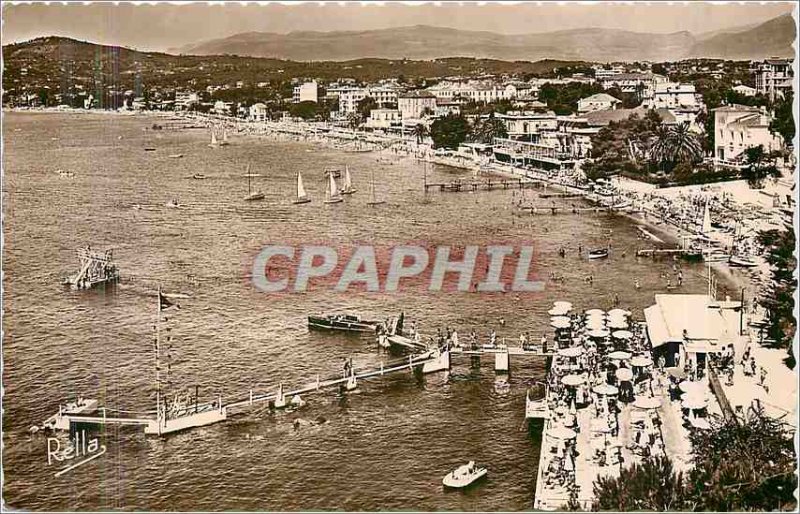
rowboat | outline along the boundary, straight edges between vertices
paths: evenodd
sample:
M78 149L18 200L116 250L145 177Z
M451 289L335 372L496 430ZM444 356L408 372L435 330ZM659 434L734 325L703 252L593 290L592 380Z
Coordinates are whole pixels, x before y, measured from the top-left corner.
M599 249L589 250L588 255L588 259L598 259L607 258L609 254L608 248L603 248Z

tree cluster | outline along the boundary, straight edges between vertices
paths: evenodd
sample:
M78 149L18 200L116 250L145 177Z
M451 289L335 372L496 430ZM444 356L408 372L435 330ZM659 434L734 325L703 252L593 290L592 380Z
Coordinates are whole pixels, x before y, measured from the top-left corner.
M792 510L797 506L794 495L798 482L795 474L796 458L792 438L786 425L769 417L761 409L751 409L744 420L714 421L712 430L691 432L693 468L685 474L676 471L667 457L651 458L623 469L619 477L598 479L594 484L595 510L620 511L757 511Z

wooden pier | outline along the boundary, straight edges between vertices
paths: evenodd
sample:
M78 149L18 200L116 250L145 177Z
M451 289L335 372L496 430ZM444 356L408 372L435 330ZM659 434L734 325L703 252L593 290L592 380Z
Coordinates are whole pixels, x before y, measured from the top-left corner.
M425 190L438 190L442 192L467 192L488 191L500 189L508 190L509 189L523 189L536 187L536 182L520 178L516 179L505 179L477 181L456 181L444 183L428 183L424 184Z

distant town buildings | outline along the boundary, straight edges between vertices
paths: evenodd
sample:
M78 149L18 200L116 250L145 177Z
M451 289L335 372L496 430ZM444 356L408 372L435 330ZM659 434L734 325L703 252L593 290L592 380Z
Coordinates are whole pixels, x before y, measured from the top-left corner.
M622 93L631 93L635 94L639 100L646 100L652 98L653 93L657 84L667 81L666 77L657 74L645 73L620 73L610 75L602 78L598 78L597 82L606 90L614 88L618 88Z
M316 81L309 82L305 82L294 86L292 100L293 103L299 103L308 101L316 103L318 102L319 92L319 87Z
M784 98L786 93L792 89L792 81L794 73L792 67L792 61L788 59L782 59L772 58L754 64L755 82L755 88L757 92L768 97L772 102L777 98Z
M388 129L394 126L399 126L401 121L400 111L396 109L374 109L370 111L370 115L365 124L366 128L379 129Z
M615 109L621 102L620 100L608 94L602 93L598 93L582 99L578 100L578 112L587 112L601 110Z
M716 161L736 161L743 158L743 152L748 148L762 145L766 152L776 151L782 147L781 138L769 130L770 117L763 111L755 107L739 105L730 105L714 109L715 128L714 139L714 156Z

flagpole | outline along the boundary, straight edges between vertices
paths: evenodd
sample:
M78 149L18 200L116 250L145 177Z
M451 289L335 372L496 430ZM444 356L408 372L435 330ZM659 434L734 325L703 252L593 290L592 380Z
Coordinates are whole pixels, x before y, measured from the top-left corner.
M161 304L161 287L160 284L158 288L157 309L156 334L156 353L155 358L156 372L157 400L156 398L157 412L158 435L161 435L161 407L160 374L160 334L161 312L162 311Z

